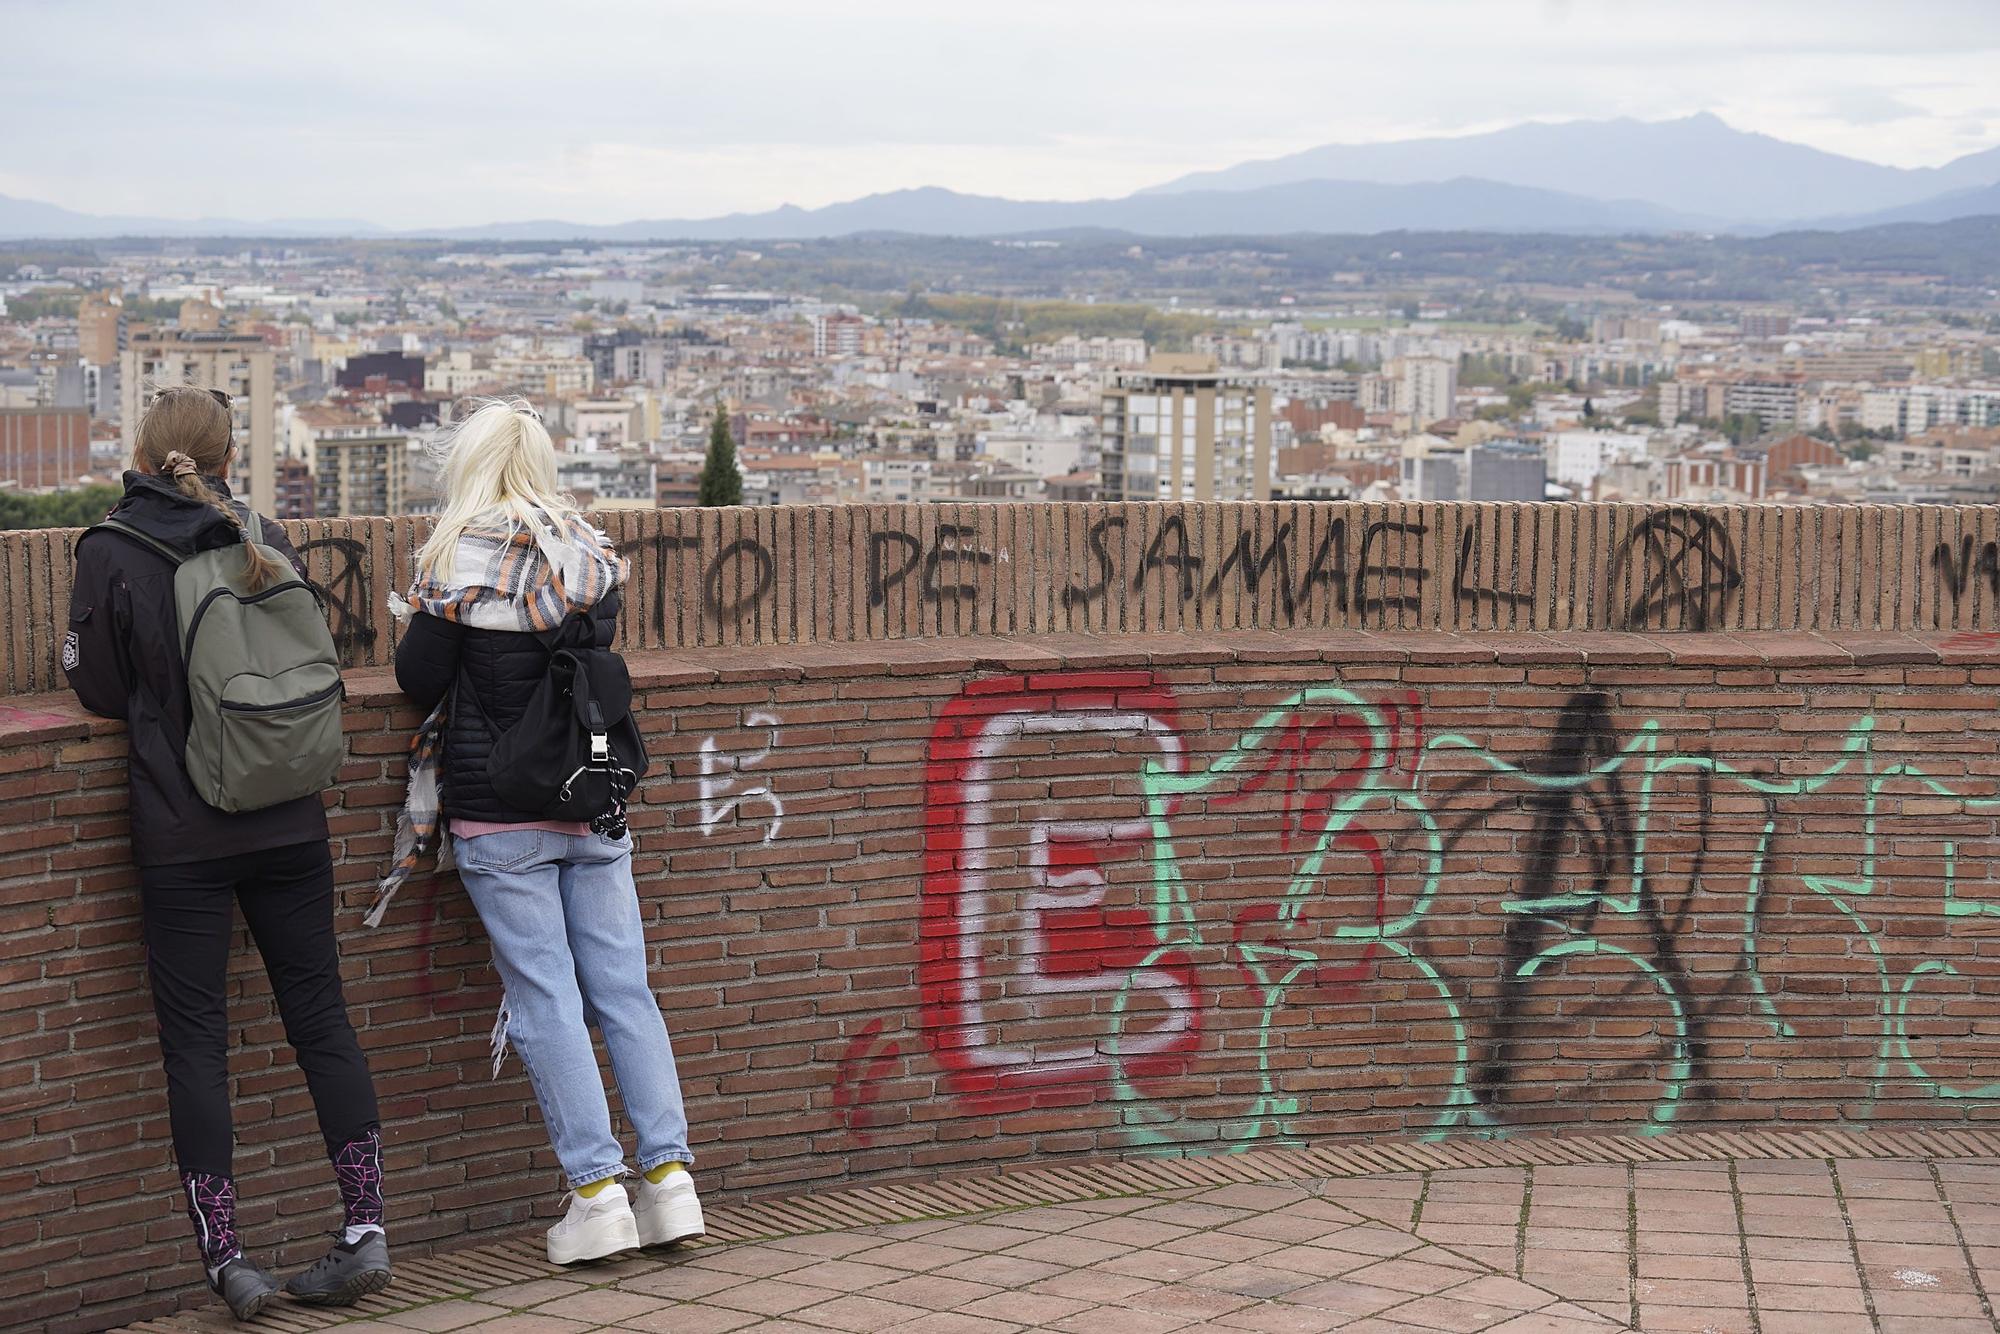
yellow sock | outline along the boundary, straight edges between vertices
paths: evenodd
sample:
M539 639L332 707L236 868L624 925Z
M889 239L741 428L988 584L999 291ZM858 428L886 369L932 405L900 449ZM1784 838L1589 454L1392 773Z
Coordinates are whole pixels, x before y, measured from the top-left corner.
M651 1184L660 1184L671 1172L687 1170L685 1164L675 1161L671 1161L659 1164L645 1172L645 1178Z
M599 1193L616 1178L606 1177L577 1188L575 1193L584 1199L592 1198Z

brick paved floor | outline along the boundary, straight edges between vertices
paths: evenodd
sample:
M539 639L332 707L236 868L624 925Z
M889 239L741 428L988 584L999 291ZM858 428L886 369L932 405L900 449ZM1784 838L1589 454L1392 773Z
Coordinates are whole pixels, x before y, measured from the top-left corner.
M1191 1328L1310 1333L1678 1331L1742 1334L1948 1333L1997 1330L1991 1293L2000 1280L2000 1156L1817 1157L1833 1136L1806 1143L1757 1135L1791 1157L1735 1156L1753 1137L1731 1137L1713 1157L1649 1162L1625 1141L1567 1141L1522 1155L1546 1161L1478 1166L1481 1145L1362 1150L1382 1171L1347 1157L1342 1174L1323 1173L1327 1151L1276 1151L1223 1158L1047 1169L997 1179L841 1193L719 1215L718 1233L791 1225L791 1231L576 1270L554 1271L526 1241L417 1262L393 1291L333 1327L340 1334L577 1334L602 1329L648 1332L886 1330L915 1334L998 1334L1026 1328L1092 1334L1155 1334ZM228 1329L212 1308L137 1327L155 1333ZM260 1323L275 1329L323 1329L335 1317L290 1307ZM848 1227L829 1226L861 1208L942 1215Z

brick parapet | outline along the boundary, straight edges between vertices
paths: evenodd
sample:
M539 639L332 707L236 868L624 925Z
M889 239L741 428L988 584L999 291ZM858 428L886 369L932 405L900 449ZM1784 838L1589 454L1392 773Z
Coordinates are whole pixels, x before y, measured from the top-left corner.
M1672 632L1976 632L2000 629L2000 507L1549 504L1268 504L884 505L610 512L598 518L633 566L621 628L634 651L1081 634L1096 637L1350 630L1481 633ZM398 631L385 610L389 592L405 588L427 519L336 519L287 525L323 598L346 666L386 665ZM0 642L0 692L26 695L59 687L74 530L0 534L0 596L11 612Z
M1995 951L2000 640L1970 634L1462 633L1335 631L998 636L632 653L643 727L657 765L632 819L654 981L675 1037L704 1188L727 1198L1084 1154L1213 1152L1248 1143L1775 1126L1947 1126L1991 1119L2000 1100ZM178 1208L125 833L120 730L46 694L0 708L0 1246L0 1324L83 1328L159 1311L191 1297L192 1249ZM350 761L329 797L348 995L382 1091L397 1242L413 1252L544 1223L560 1192L557 1172L519 1067L487 1078L487 1038L499 995L475 916L451 876L420 877L372 932L359 922L388 859L413 714L379 668L350 675ZM289 1263L317 1248L334 1204L310 1108L253 950L241 940L232 964L233 1062L246 1236Z

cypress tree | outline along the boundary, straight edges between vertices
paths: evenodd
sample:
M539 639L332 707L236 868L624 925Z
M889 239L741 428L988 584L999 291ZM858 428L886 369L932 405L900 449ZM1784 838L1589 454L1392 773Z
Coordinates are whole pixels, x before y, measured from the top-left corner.
M703 506L733 506L742 504L742 480L737 467L735 446L730 432L728 418L724 409L718 405L713 419L705 462L699 481L699 504Z

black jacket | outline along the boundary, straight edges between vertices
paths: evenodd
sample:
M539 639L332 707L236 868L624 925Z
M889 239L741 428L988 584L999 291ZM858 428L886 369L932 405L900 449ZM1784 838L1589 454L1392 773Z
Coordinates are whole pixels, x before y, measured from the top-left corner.
M426 713L449 692L455 692L448 710L440 770L442 807L445 818L500 823L532 823L545 817L512 809L496 795L487 776L487 761L498 738L519 721L548 671L549 652L535 634L471 628L421 612L411 617L396 650L395 665L399 687ZM620 597L615 589L590 611L596 648L610 648L616 636Z
M116 532L95 532L80 539L75 552L75 577L62 659L69 684L85 707L98 715L126 720L128 733L131 839L135 862L142 867L195 862L327 839L328 831L321 797L311 796L252 812L229 814L214 809L197 796L183 766L190 719L186 675L173 590L176 567L156 551ZM187 555L239 542L240 530L210 506L189 499L165 480L138 472L125 473L125 494L111 514ZM277 524L266 519L262 538L304 572L297 555ZM226 483L208 478L208 486L227 497Z

